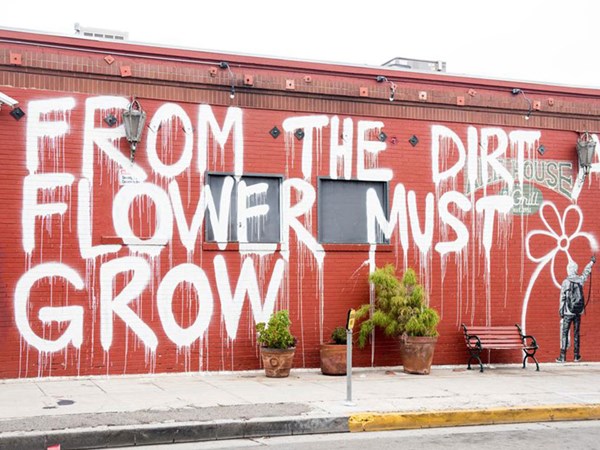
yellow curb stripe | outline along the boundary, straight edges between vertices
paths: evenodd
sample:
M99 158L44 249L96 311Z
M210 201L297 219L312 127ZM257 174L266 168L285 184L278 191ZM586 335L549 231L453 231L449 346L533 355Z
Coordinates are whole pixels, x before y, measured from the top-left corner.
M351 415L348 422L350 432L373 431L458 426L512 423L539 422L600 419L600 404L592 404L588 405L563 405L524 407L437 411L429 412L373 413L363 413Z

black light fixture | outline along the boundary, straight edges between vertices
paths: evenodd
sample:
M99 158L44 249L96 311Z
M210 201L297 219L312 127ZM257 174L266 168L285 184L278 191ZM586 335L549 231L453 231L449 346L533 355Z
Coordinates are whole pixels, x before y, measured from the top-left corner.
M2 92L0 92L0 106L5 105L11 107L11 111L9 114L17 121L24 117L25 115L24 111L18 106L19 101L13 98Z
M295 137L299 140L301 140L305 137L305 133L303 129L299 128L300 129L296 129L294 133Z
M529 120L529 119L532 114L533 109L531 100L525 96L525 94L523 90L519 88L513 88L511 92L514 96L521 94L527 103L528 105L528 111L526 115L524 117L525 120Z
M547 151L546 150L544 145L540 145L537 150L540 155L545 155L543 154Z
M576 145L579 167L581 167L584 174L584 179L588 175L590 171L593 158L595 152L596 142L592 138L590 134L586 131L581 134L578 139Z
M414 148L419 142L419 140L417 136L415 135L413 135L408 141Z
M385 132L381 131L378 136L378 140L381 142L385 142L387 139L387 134Z
M130 144L130 162L134 161L137 144L140 142L146 119L146 113L142 108L138 100L134 98L127 108L122 114L123 123L127 139Z
M236 94L235 89L235 76L232 71L228 62L222 61L219 64L219 68L228 70L228 71L230 75L231 82L230 95L230 99L234 99Z
M379 83L388 82L390 85L390 90L389 101L392 102L394 101L396 91L397 87L396 84L389 80L384 76L380 75L376 77L376 81Z

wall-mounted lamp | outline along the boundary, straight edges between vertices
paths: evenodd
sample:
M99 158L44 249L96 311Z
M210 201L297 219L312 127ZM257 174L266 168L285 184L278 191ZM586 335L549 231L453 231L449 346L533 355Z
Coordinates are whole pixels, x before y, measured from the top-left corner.
M521 94L527 103L528 105L528 111L526 115L524 117L525 120L529 120L530 117L532 113L533 108L532 107L532 103L530 99L526 97L524 91L521 89L517 88L513 88L511 92L513 96L514 95L516 96L520 94Z
M13 98L1 92L0 93L0 104L5 104L13 108L17 106L19 102Z
M5 104L13 108L9 114L16 120L20 120L26 114L18 105L19 102L13 98L1 92L0 93L0 105Z
M134 161L137 144L140 142L146 119L146 113L142 108L138 100L134 98L126 110L122 114L123 123L127 139L130 144L130 162Z
M380 75L376 77L376 81L379 83L388 82L390 85L390 91L389 102L393 102L395 97L395 93L397 88L396 84L391 81L387 79L387 77Z
M588 175L590 171L593 158L595 151L596 143L588 132L583 132L579 137L576 145L579 167L581 167L583 171L584 175L582 181Z
M231 70L229 63L223 61L219 63L219 68L223 69L227 69L230 75L231 82L230 95L230 99L234 99L235 97L235 76Z

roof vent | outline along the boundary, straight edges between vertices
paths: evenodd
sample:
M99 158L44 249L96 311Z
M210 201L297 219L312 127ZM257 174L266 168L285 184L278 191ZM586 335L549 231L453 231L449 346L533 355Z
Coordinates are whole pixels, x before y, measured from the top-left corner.
M119 31L115 30L104 29L80 26L80 23L75 23L75 34L79 37L87 38L92 39L113 40L122 41L128 40L128 32Z
M440 72L446 72L446 62L442 61L411 59L400 57L396 57L386 62L382 66L394 69L409 70L427 71Z

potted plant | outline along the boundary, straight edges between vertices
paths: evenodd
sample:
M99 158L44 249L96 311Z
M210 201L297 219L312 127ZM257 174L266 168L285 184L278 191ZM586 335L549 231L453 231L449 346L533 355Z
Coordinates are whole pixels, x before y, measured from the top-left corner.
M290 332L291 321L287 310L281 310L272 314L267 324L261 322L256 324L257 340L260 345L261 356L266 375L267 377L278 378L289 376L295 352L296 339Z
M321 372L325 375L346 375L346 368L347 336L345 327L338 326L331 332L331 342L321 344L320 351Z
M429 306L424 288L418 282L414 269L408 268L400 281L396 276L394 266L389 264L382 268L377 268L368 278L375 288L375 301L373 305L369 304L362 305L356 312L356 319L368 317L361 323L358 338L359 347L364 347L373 330L377 327L382 329L387 336L400 337L400 348L402 357L403 369L406 373L429 374L438 334L437 327L440 319L438 313Z

